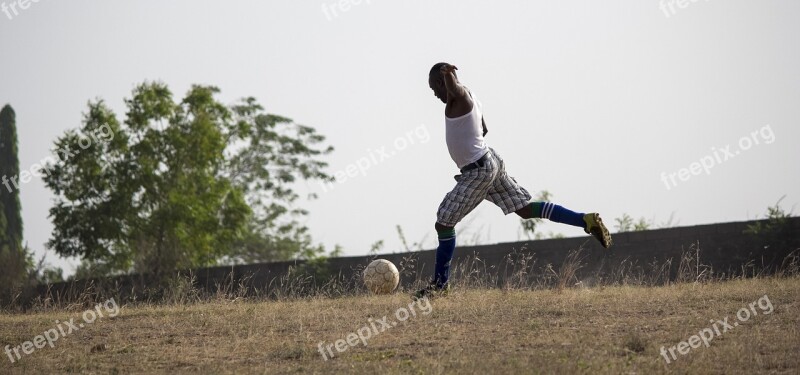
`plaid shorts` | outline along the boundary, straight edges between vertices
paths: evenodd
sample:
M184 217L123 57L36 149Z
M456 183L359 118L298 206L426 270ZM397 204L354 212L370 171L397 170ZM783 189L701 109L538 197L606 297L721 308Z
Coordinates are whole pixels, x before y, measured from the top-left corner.
M438 209L437 216L437 222L442 225L449 226L454 226L481 203L485 199L497 205L506 215L516 211L528 205L532 198L528 191L519 185L514 178L506 173L504 160L490 147L487 159L483 166L455 176L457 184L445 197Z

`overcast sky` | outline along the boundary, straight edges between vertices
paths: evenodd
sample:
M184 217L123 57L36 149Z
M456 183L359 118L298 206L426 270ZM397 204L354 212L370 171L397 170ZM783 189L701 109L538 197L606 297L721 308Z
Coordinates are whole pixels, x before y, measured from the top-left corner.
M424 248L435 248L434 216L441 199L452 188L457 171L445 148L443 104L434 98L426 82L430 65L443 60L459 66L459 78L481 99L489 132L486 140L506 161L508 172L530 191L550 190L555 202L578 211L599 211L610 224L624 213L661 223L673 215L680 226L755 219L785 194L784 207L790 209L800 202L800 21L800 1L679 0L672 4L655 0L600 1L312 1L41 1L1 0L9 12L0 14L0 105L10 103L16 111L22 171L48 156L56 138L79 125L88 100L103 97L122 119L125 99L135 85L149 79L165 82L179 99L193 83L217 85L222 91L220 99L229 104L244 96L255 96L268 110L319 130L337 150L329 157L330 171L346 178L331 189L314 182L299 185L300 192L318 192L318 200L302 203L312 213L307 220L315 240L330 248L340 243L348 256L365 254L373 242L385 239L387 252L401 249L394 226L401 225L411 243L424 239ZM486 201L458 227L459 242L505 243L520 239L519 221ZM47 218L53 196L37 178L21 187L26 242L41 256L53 226ZM584 234L580 229L550 223L541 229L571 236ZM50 255L47 260L71 273L78 261Z

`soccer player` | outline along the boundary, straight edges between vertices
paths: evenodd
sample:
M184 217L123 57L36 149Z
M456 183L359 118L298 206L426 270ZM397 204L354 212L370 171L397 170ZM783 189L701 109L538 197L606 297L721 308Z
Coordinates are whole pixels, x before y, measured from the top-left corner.
M531 202L531 194L506 173L504 161L495 150L487 146L484 137L488 131L482 114L481 105L467 88L458 81L455 66L447 63L436 63L429 72L429 85L435 96L445 104L446 143L451 157L462 173L456 177L457 184L445 197L438 209L435 227L440 242L437 249L433 281L430 285L414 294L414 298L424 298L447 292L450 267L456 243L455 225L485 199L495 204L507 215L513 212L524 219L541 218L582 228L597 239L605 249L612 245L611 237L598 213L577 213L556 204L548 202Z

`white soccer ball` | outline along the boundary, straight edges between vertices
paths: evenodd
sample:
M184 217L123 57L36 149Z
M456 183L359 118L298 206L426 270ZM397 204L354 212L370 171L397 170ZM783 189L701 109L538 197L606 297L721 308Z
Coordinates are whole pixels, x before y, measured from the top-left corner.
M363 273L363 278L365 286L372 292L376 294L388 294L395 290L399 283L399 272L395 265L390 261L383 259L378 259L371 262L365 269Z

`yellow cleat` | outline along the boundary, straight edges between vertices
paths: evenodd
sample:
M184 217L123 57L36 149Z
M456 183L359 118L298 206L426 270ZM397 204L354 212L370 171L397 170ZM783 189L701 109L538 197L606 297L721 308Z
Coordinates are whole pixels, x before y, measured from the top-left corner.
M612 239L609 232L603 223L602 219L598 213L588 213L590 214L585 214L583 218L586 223L586 227L584 229L587 234L590 234L598 240L604 248L609 248L613 243Z

